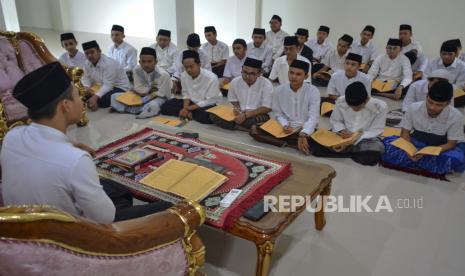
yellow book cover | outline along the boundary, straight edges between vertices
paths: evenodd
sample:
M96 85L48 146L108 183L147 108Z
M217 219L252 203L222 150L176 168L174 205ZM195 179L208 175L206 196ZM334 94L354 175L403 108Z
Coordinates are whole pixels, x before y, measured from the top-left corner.
M320 115L322 116L327 113L334 110L335 106L335 105L329 102L323 102L321 106Z
M400 136L401 134L401 128L385 127L383 132L382 137L397 136Z
M384 81L377 79L372 82L372 88L378 91L379 92L389 92L395 90L398 85L398 82L394 80L390 80Z
M142 99L140 96L135 93L131 91L126 91L126 92L116 98L118 101L126 105L131 106L136 106L141 105L143 104Z
M405 151L408 155L413 156L421 154L424 155L430 155L437 156L441 154L442 147L432 146L425 147L419 150L410 142L401 137L390 143L392 144L392 145Z
M366 66L366 64L360 64L359 69L360 70L364 70Z
M454 91L454 98L461 97L461 96L465 96L465 91L459 88L455 88Z
M178 119L174 119L158 116L157 116L152 120L157 123L166 125L171 126L175 126L173 127L179 126L183 123L182 121Z
M350 145L357 141L359 137L360 137L362 133L360 132L354 132L351 137L345 139L336 133L333 132L326 129L319 129L311 135L311 139L312 138L321 145L327 147L338 147L343 146Z
M222 105L218 105L216 106L211 108L205 111L214 114L222 119L230 122L234 120L236 116L234 115L233 108L232 106Z
M207 196L222 184L229 179L225 176L207 168L191 163L173 159L171 159L139 181L140 183L157 189L166 192L172 193L187 199L199 201Z
M95 84L91 86L90 89L94 95L99 89L100 91L101 85L97 84L96 84Z
M228 83L223 85L222 89L225 90L229 90L231 86L231 82Z
M293 132L289 133L285 133L283 127L277 120L271 119L265 123L260 126L260 128L277 138L282 138L287 137L298 131L300 129L295 129Z

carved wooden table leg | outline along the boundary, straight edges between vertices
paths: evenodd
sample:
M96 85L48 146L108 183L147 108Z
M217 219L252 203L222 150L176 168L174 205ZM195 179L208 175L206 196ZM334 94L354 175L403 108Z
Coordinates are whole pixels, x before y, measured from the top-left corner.
M256 276L267 276L269 272L271 261L272 254L274 249L274 245L275 241L268 240L261 244L256 244L257 250L257 261L256 272Z
M320 200L322 200L321 205L322 205L320 209L316 212L315 213L314 220L315 218L315 228L319 231L321 231L324 227L326 223L325 216L325 210L326 206L324 198L324 196L326 196L330 195L331 189L331 183L324 188L320 194Z

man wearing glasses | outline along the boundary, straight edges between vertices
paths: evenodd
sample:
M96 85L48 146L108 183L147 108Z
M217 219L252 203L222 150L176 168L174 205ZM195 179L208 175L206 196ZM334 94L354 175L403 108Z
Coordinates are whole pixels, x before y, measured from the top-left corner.
M228 99L232 104L235 117L233 121L229 122L211 113L209 118L217 125L225 129L235 130L233 129L248 131L254 125L260 125L269 120L268 114L271 110L273 87L270 81L261 75L262 61L248 57L244 62L240 76L232 80L228 95Z
M377 57L373 63L368 73L373 81L378 80L385 82L388 81L394 81L400 84L396 87L392 87L391 91L384 92L378 91L375 89L372 90L372 95L384 96L391 99L398 100L403 96L404 90L412 81L412 71L410 61L405 55L401 54L401 47L402 43L401 40L392 38L388 40L386 48L386 54Z

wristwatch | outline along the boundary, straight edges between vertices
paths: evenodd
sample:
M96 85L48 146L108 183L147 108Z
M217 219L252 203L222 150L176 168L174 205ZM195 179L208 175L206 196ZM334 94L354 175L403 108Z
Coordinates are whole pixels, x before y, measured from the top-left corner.
M301 132L299 133L299 137L303 137L307 138L309 136L305 133Z

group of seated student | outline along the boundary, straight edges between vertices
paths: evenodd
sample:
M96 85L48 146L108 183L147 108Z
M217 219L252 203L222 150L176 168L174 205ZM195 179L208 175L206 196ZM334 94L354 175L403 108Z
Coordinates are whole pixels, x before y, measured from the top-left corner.
M162 114L219 126L226 129L248 131L255 140L282 146L294 147L303 153L329 157L350 157L356 162L371 166L382 160L392 164L396 164L390 157L400 153L385 141L391 141L391 137L381 140L388 110L385 102L372 96L386 97L395 100L403 100L402 111L406 112L402 125L410 116L414 118L422 116L419 112L409 113L410 107L424 105L424 115L434 119L423 119L430 123L443 117L445 113L456 114L454 104L465 105L465 98L438 98L437 93L449 93L444 83L449 83L453 89L465 89L465 63L462 59L460 39L451 39L442 43L438 58L428 60L419 42L413 39L412 26L404 24L400 25L398 38L388 38L384 53L380 53L373 41L375 26L367 25L362 29L359 40L354 40L352 36L345 34L339 38L336 49L329 41L330 27L320 25L315 37L309 37L308 29L298 28L292 37L281 29L282 18L274 14L270 21L270 31L260 28L253 28L251 43L237 37L231 45L233 54L229 56L229 47L217 38L217 29L213 26L205 27L204 32L207 42L201 46L199 35L194 33L188 35L186 42L188 48L179 51L171 41L171 31L160 29L153 45L141 49L139 56L139 65L134 66L134 48L124 41L124 30L122 26L114 25L111 32L114 44L109 52L112 58L102 54L96 41L83 42L84 55L77 50L77 42L72 32L61 35L62 44L67 52L61 56L60 61L70 66L84 66L83 84L89 92L88 106L91 110L111 106L113 111L137 114L136 118L145 118ZM330 116L331 131L345 138L358 131L364 132L354 144L341 148L325 148L310 137L318 127L320 106L325 101L336 105ZM221 97L220 88L229 83L227 98L233 107L234 121L227 121L206 111L218 103ZM438 130L438 125L405 128L401 137L407 137L406 132L446 135L448 140L462 142L451 132ZM286 133L293 133L285 138L276 138L259 127L271 118L276 119ZM139 106L126 106L117 100L121 93L130 89L142 97L143 104ZM452 150L463 151L462 146L446 142L438 161L447 157ZM387 83L394 83L386 92L373 88L374 82ZM426 170L416 156L401 164L410 167L417 165ZM327 86L327 97L322 97L316 86ZM446 102L451 107L444 107L444 111L430 111ZM449 168L448 172L464 170L459 166ZM100 86L92 95L91 88L96 84Z

